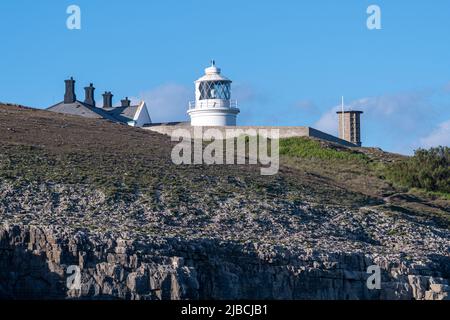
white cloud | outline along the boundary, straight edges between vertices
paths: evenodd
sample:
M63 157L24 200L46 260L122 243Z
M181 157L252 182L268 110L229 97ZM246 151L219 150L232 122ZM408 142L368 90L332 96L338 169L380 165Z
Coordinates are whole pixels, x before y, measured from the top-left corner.
M182 85L171 83L173 84L165 84L144 92L137 97L130 99L134 102L143 100L147 103L152 121L156 123L161 122L184 121L188 120L187 113L189 100L193 100L193 88L188 88Z
M265 104L270 100L266 92L262 91L258 88L257 88L250 84L246 83L237 83L232 86L232 98L242 102L249 103L254 103Z
M257 99L257 94L252 86L245 84L241 84L234 86L232 89L232 98L237 100L243 102L251 101Z
M416 130L418 123L425 118L432 107L429 101L434 92L430 91L414 91L373 97L367 97L355 100L346 105L346 110L350 109L363 111L365 119L369 119L390 128L392 133L404 133L410 130ZM315 126L319 129L333 134L337 134L338 120L336 112L340 110L342 106L335 106L323 114L320 119L316 122Z
M376 114L386 118L391 118L399 116L403 117L410 115L416 115L429 107L428 99L434 94L434 91L423 91L418 91L404 92L374 97L365 98L354 101L349 105L352 108L360 109L370 114ZM412 110L415 112L407 112Z
M421 147L428 148L442 146L450 146L450 120L447 121L442 123L434 130L428 135L420 139Z
M267 119L273 120L276 115L272 113L272 109L267 107L269 102L271 101L271 97L266 92L256 88L252 85L244 83L239 83L232 86L232 98L238 101L239 108L241 109L241 113L238 118L238 124L254 125L262 120Z
M435 98L441 94L439 90L418 90L358 99L346 104L346 110L350 109L363 111L362 128L363 144L366 136L369 143L377 143L377 146L383 147L387 150L402 153L411 153L414 148L416 148L421 137L425 137L431 130L435 124L437 119L440 119L440 111L442 104L436 104ZM338 134L338 118L336 111L340 110L341 106L334 106L324 113L314 125L315 128L334 135Z
M321 116L321 118L314 124L314 128L335 135L337 135L338 129L338 116L336 112L340 110L342 106L336 106Z
M143 92L136 97L131 98L132 102L135 103L144 100L147 104L153 122L156 123L160 122L187 121L189 120L187 113L189 101L195 100L194 93L194 87L188 87L174 83L168 83ZM261 112L261 106L266 104L268 100L266 94L259 91L249 84L238 84L233 86L232 99L237 100L240 106L244 106L241 111L242 113L240 117L249 119Z
M320 110L314 102L315 101L309 100L301 100L296 102L295 102L292 107L292 111L297 112L306 113L310 115L316 115L320 114Z

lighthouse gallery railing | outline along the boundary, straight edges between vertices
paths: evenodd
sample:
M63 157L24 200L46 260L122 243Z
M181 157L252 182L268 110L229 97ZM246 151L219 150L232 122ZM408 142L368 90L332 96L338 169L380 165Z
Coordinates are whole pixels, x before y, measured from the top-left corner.
M220 103L216 101L218 100L212 100L206 99L208 100L193 101L189 102L189 110L196 109L217 108L219 108L238 109L238 104L237 100L231 100L229 101L229 105L222 102Z

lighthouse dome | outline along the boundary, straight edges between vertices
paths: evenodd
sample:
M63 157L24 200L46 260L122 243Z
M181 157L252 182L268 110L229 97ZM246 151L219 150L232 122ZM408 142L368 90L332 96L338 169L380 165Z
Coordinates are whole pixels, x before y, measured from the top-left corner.
M197 80L196 82L216 81L220 81L227 82L231 83L232 81L222 75L221 74L221 69L219 68L215 65L215 61L213 60L210 67L206 68L205 71L205 75Z

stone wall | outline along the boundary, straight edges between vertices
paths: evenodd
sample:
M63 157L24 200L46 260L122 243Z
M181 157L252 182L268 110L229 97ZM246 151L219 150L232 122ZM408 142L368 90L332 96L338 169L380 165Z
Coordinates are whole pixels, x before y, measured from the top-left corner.
M238 130L241 130L245 132L255 132L260 135L265 136L264 132L267 131L269 137L273 137L271 135L272 130L279 130L279 138L304 137L312 137L339 144L350 147L355 147L356 145L336 137L313 128L300 126L286 127L256 126L239 126L235 127L203 127L203 131L210 129L216 129L221 131L225 138L225 130L229 129ZM153 126L145 127L144 129L170 136L177 130L180 132L184 131L189 133L181 136L191 135L189 136L194 138L195 128L196 128L188 125L175 126L167 125L155 125ZM236 137L242 135L236 130L236 134L235 134L228 138ZM198 131L200 128L197 127Z

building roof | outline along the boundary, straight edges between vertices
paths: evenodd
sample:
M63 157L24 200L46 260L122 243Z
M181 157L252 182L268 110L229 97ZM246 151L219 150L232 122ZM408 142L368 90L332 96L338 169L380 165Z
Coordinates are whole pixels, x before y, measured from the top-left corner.
M365 112L361 111L351 110L347 110L343 112L342 111L338 111L335 113L340 114L345 113L343 114L352 113L357 113L362 114Z
M216 81L232 82L231 80L221 75L221 69L217 67L216 66L214 61L213 61L211 66L205 69L205 75L197 80L196 82Z
M136 119L138 115L142 110L143 102L138 105L134 105L127 107L116 107L107 109L96 107L91 106L80 101L75 101L74 103L66 104L62 102L48 108L47 110L60 113L96 119L106 119L114 122L118 122L126 124Z
M123 107L117 107L106 110L107 113L119 121L125 123L127 123L134 120L139 108L139 105L133 105L135 106Z
M155 123L145 125L145 127L189 127L191 126L191 122L189 121L184 121L180 122L173 122Z

